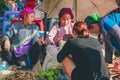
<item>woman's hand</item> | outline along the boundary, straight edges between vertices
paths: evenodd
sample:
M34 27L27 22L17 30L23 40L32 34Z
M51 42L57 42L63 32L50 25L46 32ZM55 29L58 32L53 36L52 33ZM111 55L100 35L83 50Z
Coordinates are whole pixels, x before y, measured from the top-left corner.
M38 43L39 44L41 45L46 44L46 41L44 40L39 40Z
M10 49L10 40L6 40L4 46L5 50L9 51Z

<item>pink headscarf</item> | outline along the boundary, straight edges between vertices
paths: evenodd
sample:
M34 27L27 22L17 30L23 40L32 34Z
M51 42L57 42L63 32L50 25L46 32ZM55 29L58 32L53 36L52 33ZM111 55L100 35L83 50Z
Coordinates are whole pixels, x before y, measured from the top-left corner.
M29 7L27 7L23 9L20 13L20 18L23 18L25 14L26 15L32 13L34 13L34 10Z

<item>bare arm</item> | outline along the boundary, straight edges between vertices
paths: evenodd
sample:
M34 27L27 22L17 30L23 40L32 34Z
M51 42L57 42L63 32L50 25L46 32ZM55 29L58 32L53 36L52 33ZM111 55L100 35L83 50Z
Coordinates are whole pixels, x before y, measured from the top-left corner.
M69 57L65 57L63 61L62 62L63 67L65 72L69 78L71 78L71 74L74 68L76 67L72 60L73 59Z

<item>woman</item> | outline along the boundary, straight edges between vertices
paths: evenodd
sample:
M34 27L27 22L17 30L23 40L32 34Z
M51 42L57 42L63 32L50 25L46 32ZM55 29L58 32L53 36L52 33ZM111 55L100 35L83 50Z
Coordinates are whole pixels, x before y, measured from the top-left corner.
M112 59L114 51L114 48L119 51L120 49L120 34L119 36L120 30L120 18L119 20L120 16L120 13L111 13L107 15L102 18L100 18L96 21L92 18L94 17L89 16L85 19L87 24L88 24L89 28L90 29L94 30L91 28L95 27L93 28L99 28L101 29L96 29L92 32L96 31L97 32L101 32L103 36L102 41L104 41L105 45L105 60L108 65L108 63L110 64L112 63Z
M3 60L6 60L10 65L15 64L19 63L18 62L18 59L26 54L30 54L29 55L31 61L31 65L29 63L29 67L33 67L32 66L33 65L37 62L39 54L40 54L41 50L41 46L38 44L39 38L40 37L38 31L39 31L39 27L37 25L33 24L34 18L35 15L33 10L31 8L27 7L28 8L24 8L20 13L20 18L22 18L22 21L21 22L17 22L12 25L6 33L7 34L3 35L2 42L2 49L3 53L2 56Z
M62 62L64 69L69 78L71 78L73 80L109 80L109 73L106 66L103 58L102 51L101 52L102 47L101 46L97 40L91 37L89 37L89 31L85 22L77 21L79 22L76 22L73 28L73 36L74 38L67 41L66 43L62 49L58 54L57 56L58 62ZM70 57L68 56L71 55Z
M70 8L62 8L60 11L58 17L59 15L59 23L57 23L54 25L53 26L48 33L47 36L46 40L47 44L46 51L47 53L46 58L43 65L47 66L47 67L57 64L57 62L56 57L58 52L62 47L64 44L72 34L72 28L74 23L72 22L74 18L72 11ZM52 58L53 62L52 60L51 62L49 66L45 65L48 64L49 61L50 63L49 59L50 61Z
M72 11L70 8L62 8L59 13L59 23L55 24L50 30L47 36L47 40L46 38L48 44L51 44L57 47L59 47L59 45L58 45L60 41L65 39L67 37L72 34L72 29L73 25L72 21L74 18Z

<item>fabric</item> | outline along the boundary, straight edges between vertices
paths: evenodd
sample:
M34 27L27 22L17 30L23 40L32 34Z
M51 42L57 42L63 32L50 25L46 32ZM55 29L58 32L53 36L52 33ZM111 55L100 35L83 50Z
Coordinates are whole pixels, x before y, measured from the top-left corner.
M56 24L52 27L47 35L47 38L46 39L48 44L53 43L56 47L57 45L58 44L61 39L62 41L65 37L69 37L72 33L72 29L73 23L72 23L67 26L63 27L59 27L59 26L60 25Z
M12 45L10 51L6 51L4 47L4 42L2 42L1 46L2 50L2 54L3 52L2 57L2 59L8 62L8 64L13 65L13 64L20 65L18 61L20 60L18 59L25 57L26 55L26 53L20 57L16 57L14 51L13 52ZM39 56L44 54L42 54L41 46L40 45L36 43L37 44L32 45L29 49L28 51L31 64L32 64L32 66L36 64L39 59ZM27 58L27 57L26 56L26 58Z
M63 59L70 54L72 55L72 59L75 64L77 69L80 69L79 72L83 77L80 77L80 75L77 76L77 74L73 72L74 73L70 76L76 75L76 79L87 80L95 80L94 74L98 74L98 76L103 76L109 78L109 73L106 66L102 53L102 48L98 41L96 39L92 38L86 38L88 39L82 38L75 38L71 39L68 41L67 42L59 53L58 52L57 58L58 62L62 62ZM74 78L73 80L75 80ZM93 79L90 79L91 78Z
M118 34L120 30L119 31L120 27L119 29L120 23L120 19L119 21L120 14L118 13L113 13L115 14L110 14L106 16L102 19L101 18L101 23L100 21L102 28L102 34L104 35L104 39L103 39L105 42L105 62L110 63L112 63L112 59L114 51L114 47L115 48L119 50L119 35Z
M71 19L74 19L74 17L71 9L69 8L62 8L60 11L58 17L59 15L59 20L61 16L62 18L62 16L64 13L68 13L71 17Z
M112 59L114 51L114 50L113 46L112 46L108 35L106 31L104 31L103 27L101 32L103 36L103 37L99 39L102 39L103 43L104 41L105 51L105 62L112 64L110 63L112 63Z
M40 38L39 31L39 27L37 25L33 24L28 25L24 25L23 22L18 22L14 24L9 28L9 29L4 36L3 35L2 41L4 41L8 39L11 39L12 46L16 48L22 45L28 40L32 40L32 44L36 43L39 39Z
M28 7L24 8L20 13L20 18L23 18L24 16L24 15L32 13L34 13L34 10Z
M18 4L13 1L12 2L12 6L13 4L14 11L17 11L18 6L16 5Z
M96 23L100 21L100 15L98 14L93 14L89 15L89 16L85 18L85 20L89 28L91 28L91 26L89 25Z
M31 40L27 41L25 41L27 42L23 45L19 47L15 48L14 47L14 52L17 58L18 57L19 57L23 55L28 51L32 44L31 45Z
M8 2L7 5L9 9L9 11L17 11L18 6L16 5L18 4L13 1L10 2Z
M120 50L120 41L119 43L120 37L119 35L120 31L120 14L118 13L114 13L116 14L110 14L105 17L101 20L101 23L103 27L102 28L103 32L108 35L110 41L113 47L114 47L119 50Z
M43 11L47 13L47 17L56 18L58 17L58 14L61 8L65 8L67 7L71 8L75 16L75 19L82 19L86 18L89 14L96 13L101 13L99 14L103 17L104 16L113 10L117 8L118 8L118 6L115 2L116 0L113 1L109 0L100 0L102 1L94 0L42 0L44 1L40 4L39 9L39 10ZM67 6L66 4L67 2Z
M120 50L120 46L119 42L120 44L119 38L120 40L119 32L120 34L120 29L119 25L120 27L120 22L119 17L120 19L120 14L118 13L112 13L114 14L109 14L101 19L100 22L97 22L100 24L101 28L101 32L104 37L103 40L105 44L105 61L109 63L112 63L112 57L114 50L113 52L113 48L115 48L119 50ZM88 17L85 19L87 23L89 28L91 28L90 24L92 24L97 23L90 17Z

